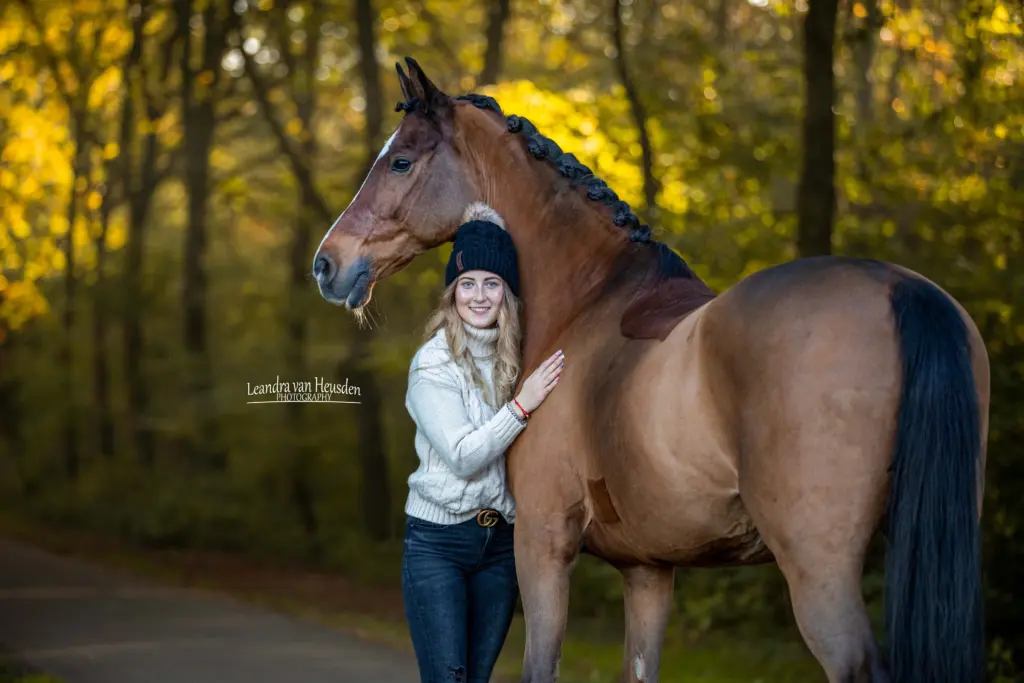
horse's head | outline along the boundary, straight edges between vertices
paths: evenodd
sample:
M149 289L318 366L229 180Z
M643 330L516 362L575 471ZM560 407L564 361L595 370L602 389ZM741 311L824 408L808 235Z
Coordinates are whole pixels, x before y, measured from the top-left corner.
M375 282L403 268L417 255L452 238L464 208L475 199L464 159L460 159L453 146L455 101L436 87L423 73L415 61L407 57L409 76L396 64L405 101L396 107L408 114L383 147L358 192L324 237L314 257L313 273L323 297L330 302L358 310L368 302Z

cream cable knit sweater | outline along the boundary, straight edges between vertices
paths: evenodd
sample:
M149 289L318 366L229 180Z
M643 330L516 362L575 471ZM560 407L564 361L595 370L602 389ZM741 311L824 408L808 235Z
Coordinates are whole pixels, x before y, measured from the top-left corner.
M410 366L406 407L416 426L415 447L421 466L407 479L410 489L405 508L410 516L441 524L459 523L474 517L481 508L497 509L509 523L514 522L515 504L506 484L505 451L525 427L509 403L496 410L485 403L480 391L450 357L443 327L416 352ZM491 386L498 328L480 329L464 323L469 349L485 381Z

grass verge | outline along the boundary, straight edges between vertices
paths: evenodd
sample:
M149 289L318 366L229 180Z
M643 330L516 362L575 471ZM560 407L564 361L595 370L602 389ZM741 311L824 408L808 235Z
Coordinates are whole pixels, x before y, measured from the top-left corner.
M59 679L38 672L19 662L14 658L4 653L0 652L0 683L62 683Z

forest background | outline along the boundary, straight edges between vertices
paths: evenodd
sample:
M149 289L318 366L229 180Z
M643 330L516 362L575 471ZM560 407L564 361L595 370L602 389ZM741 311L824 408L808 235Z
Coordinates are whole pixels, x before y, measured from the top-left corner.
M718 292L758 269L801 256L832 252L892 260L936 280L968 308L985 337L992 363L992 413L984 525L987 630L992 679L1012 680L1024 670L1024 602L1018 568L1024 564L1024 409L1024 47L1020 4L999 0L263 0L6 0L0 12L0 495L4 514L57 528L85 529L144 547L226 551L249 560L322 570L375 589L397 586L406 477L414 469L413 426L403 406L408 363L439 293L449 244L375 287L369 329L321 299L308 273L316 244L356 191L384 141L400 120L394 62L411 54L447 93L488 93L596 170ZM753 661L766 670L798 641L783 581L775 567L679 571L669 649L721 642L735 662L738 642L754 643ZM589 558L573 574L573 623L621 636L621 587L615 570ZM359 405L252 405L249 386L314 378L360 387ZM881 614L880 564L874 557L863 582L874 616ZM567 654L599 663L596 648Z

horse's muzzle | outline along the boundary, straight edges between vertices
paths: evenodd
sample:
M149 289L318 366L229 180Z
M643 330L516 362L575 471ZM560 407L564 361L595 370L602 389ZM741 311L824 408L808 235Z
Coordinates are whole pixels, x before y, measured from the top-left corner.
M328 302L345 306L350 309L359 308L367 303L370 287L372 283L372 274L369 259L359 258L344 270L338 268L334 259L328 253L321 253L314 259L313 274L321 294Z

